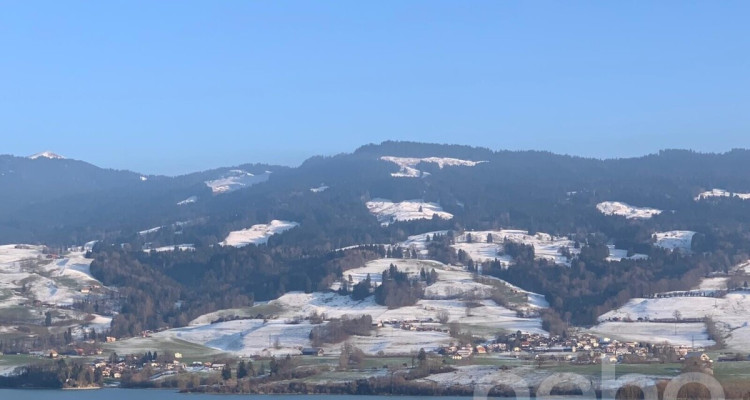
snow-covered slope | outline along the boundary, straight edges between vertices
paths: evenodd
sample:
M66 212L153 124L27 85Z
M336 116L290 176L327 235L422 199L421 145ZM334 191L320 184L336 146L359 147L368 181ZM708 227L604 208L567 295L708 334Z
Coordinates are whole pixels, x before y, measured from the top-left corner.
M667 342L672 345L687 346L705 347L713 345L715 342L709 339L705 324L699 322L691 323L679 323L639 322L627 322L607 321L599 324L592 328L591 332L604 337L614 338L623 341L632 341L659 344Z
M653 208L641 207L632 206L626 203L613 201L609 201L605 202L601 202L596 206L599 211L605 215L612 215L623 216L629 219L648 219L663 212L664 211Z
M257 224L247 229L230 232L227 238L219 245L227 246L241 247L252 244L258 245L267 243L269 237L275 234L281 233L300 225L295 222L277 220L273 220L268 224Z
M181 205L180 206L189 204L196 203L198 199L197 196L191 196L186 199L178 202L177 201L177 205Z
M455 243L451 246L457 250L464 250L475 262L480 262L497 260L506 265L510 265L513 261L511 257L505 254L503 250L503 241L507 239L514 242L534 246L536 259L544 259L562 265L570 265L570 261L563 253L563 249L567 249L572 257L580 253L580 249L575 249L575 242L564 236L559 237L540 232L532 235L523 230L494 230L490 231L468 231L454 238ZM422 256L427 256L427 236L445 235L448 231L437 231L411 236L405 241L398 244L401 248L412 249ZM626 250L615 249L614 246L609 246L610 252L609 261L620 261L627 258L632 259L641 259L648 257L639 253L628 258Z
M33 159L43 158L50 159L64 159L66 158L58 154L54 153L50 151L45 151L43 152L37 153L28 157L28 158Z
M396 203L386 199L376 198L366 203L368 210L377 217L378 221L384 226L396 221L405 221L419 219L430 219L435 215L440 218L445 219L452 219L453 215L444 211L440 205L436 203L430 203L419 200L409 200Z
M568 249L571 255L579 254L580 250L574 248L574 242L566 237L555 237L546 233L538 233L531 235L526 230L499 230L497 231L470 231L456 237L453 247L465 251L476 261L489 261L497 258L501 261L511 261L510 257L506 255L498 256L498 252L502 254L504 240L534 246L535 255L536 259L545 259L556 264L569 265L571 261L561 254L561 249ZM491 234L491 242L487 242Z
M691 345L694 339L697 346L714 344L708 339L705 324L701 322L693 322L707 317L713 320L724 337L728 350L735 351L742 351L750 346L750 326L748 322L748 310L750 310L750 291L742 290L727 292L728 277L712 277L703 279L701 283L690 291L662 293L652 298L634 298L621 307L599 316L600 324L592 329L596 332L626 339L656 343L666 340L674 344ZM748 263L744 263L733 268L733 273L744 273ZM677 322L663 322L669 320Z
M683 230L674 230L676 231L658 232L653 235L655 242L655 246L671 250L690 251L691 247L692 239L696 232Z
M627 250L620 249L616 249L614 245L608 245L609 252L609 256L607 258L608 261L621 261L626 259L633 260L641 260L648 259L648 255L636 253L629 256Z
M352 336L348 341L369 354L408 354L421 348L431 350L455 340L448 335L446 326L437 321L443 313L451 321L458 322L464 326L471 326L474 333L491 338L500 330L543 333L540 318L518 318L516 311L498 305L490 298L494 285L507 285L494 277L481 282L475 282L473 274L460 267L449 266L435 261L408 259L381 259L368 262L365 267L344 271L345 280L355 283L364 280L369 274L374 286L380 283L382 272L392 264L411 275L419 275L420 270L436 270L438 281L426 288L427 299L419 300L415 305L392 309L376 304L372 295L360 302L334 292L317 292L311 293L289 292L275 300L246 309L226 310L202 316L191 322L189 327L166 331L154 335L165 340L179 339L240 355L300 354L301 347L310 347L309 334L313 326L302 320L314 312L327 318L355 317L367 314L385 326L374 328L370 336ZM519 293L528 295L524 308L530 310L548 306L538 295L510 286ZM262 313L267 319L253 319L211 323L222 316L243 315L251 318ZM431 329L416 331L402 328L399 323L408 323ZM326 353L339 352L340 344L324 346ZM467 310L467 301L472 301L472 308ZM273 345L277 337L279 344L278 348Z
M139 236L145 236L150 234L155 233L159 231L164 227L160 226L157 226L159 227L155 227L140 231L138 233Z
M80 289L87 285L100 284L90 275L89 266L92 260L84 258L82 252L72 253L67 257L56 259L49 259L45 257L42 246L16 245L5 245L0 247L0 295L3 299L0 303L0 307L7 306L15 306L29 300L37 300L42 302L69 305L86 297L80 293ZM25 286L25 293L20 290L21 286Z
M715 197L737 197L743 200L747 200L750 199L750 193L735 193L731 192L721 189L711 189L713 190L703 192L694 198L695 201L703 200Z
M205 184L211 189L214 194L219 194L231 192L237 190L257 184L268 180L271 173L269 170L262 174L256 175L243 170L235 169L228 172L220 178L213 180L206 181Z
M406 157L383 156L379 158L384 161L391 162L399 166L399 172L390 174L394 177L418 177L423 176L423 172L417 169L416 166L421 163L436 163L441 169L448 166L467 166L472 167L486 161L474 161L443 157L412 158Z

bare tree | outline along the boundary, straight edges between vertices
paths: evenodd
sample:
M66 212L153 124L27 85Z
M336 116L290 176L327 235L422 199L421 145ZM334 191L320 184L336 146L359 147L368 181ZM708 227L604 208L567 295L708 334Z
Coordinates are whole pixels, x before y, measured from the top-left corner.
M437 317L438 321L442 324L446 324L449 320L450 316L448 312L446 310L442 310L437 313Z

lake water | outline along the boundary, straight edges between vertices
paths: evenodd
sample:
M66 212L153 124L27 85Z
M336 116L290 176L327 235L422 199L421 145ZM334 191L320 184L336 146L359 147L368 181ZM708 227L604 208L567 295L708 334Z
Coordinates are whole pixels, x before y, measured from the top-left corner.
M181 394L171 390L116 389L82 390L20 390L0 389L0 400L90 400L106 399L111 400L174 400L179 399L183 400L224 399L235 399L278 400L300 400L301 398L312 397L318 400L381 400L385 399L392 400L404 399L421 400L437 399L442 400L464 400L471 399L471 397L430 397L384 396L318 395L250 395L202 394Z

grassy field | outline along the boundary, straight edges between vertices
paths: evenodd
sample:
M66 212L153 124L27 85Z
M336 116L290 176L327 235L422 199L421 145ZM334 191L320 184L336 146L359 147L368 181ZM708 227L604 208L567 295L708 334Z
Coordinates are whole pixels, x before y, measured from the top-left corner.
M677 363L667 363L663 364L618 364L614 366L617 377L628 374L639 374L657 376L675 376L680 374L682 365ZM539 369L556 373L574 373L587 376L599 376L602 372L602 366L594 364L579 365L565 364L559 365L544 365Z
M0 357L0 371L11 372L15 368L23 366L45 364L52 363L54 360L48 358L44 358L36 356L22 355L4 355Z
M118 355L135 354L143 354L149 351L168 354L181 353L183 357L182 361L186 363L191 363L195 361L208 361L229 358L233 358L233 356L223 352L203 346L178 339L166 338L132 338L126 340L104 344L103 349L106 355L116 352Z
M746 382L750 381L750 361L742 361L740 362L718 362L714 364L714 376L721 381L741 381Z

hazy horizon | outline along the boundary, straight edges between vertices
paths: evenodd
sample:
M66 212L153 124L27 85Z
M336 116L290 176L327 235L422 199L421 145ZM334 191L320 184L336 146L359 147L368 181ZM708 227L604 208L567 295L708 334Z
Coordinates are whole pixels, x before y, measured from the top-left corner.
M352 153L360 147L370 144L381 144L382 142L376 143L363 143L351 149L336 153L326 154L313 154L293 164L289 164L259 161L253 160L242 160L232 163L213 165L192 170L188 170L176 173L165 173L155 172L134 168L118 168L111 166L98 164L86 159L71 157L49 149L31 154L27 155L13 154L0 154L1 155L8 155L16 157L27 158L47 152L69 159L86 162L101 168L121 170L127 170L148 175L177 176L219 168L236 166L246 164L264 164L288 167L297 167L309 158L317 156L333 156L337 154L343 154ZM656 154L662 151L672 150L681 151L692 151L700 153L721 154L737 150L750 150L750 148L738 147L717 151L707 151L685 148L664 148L651 152L626 156L601 157L557 152L548 150L532 149L498 149L480 145L474 146L470 147L482 148L497 152L500 151L543 151L558 155L603 160L634 158L644 157L650 155ZM463 143L457 143L416 142L416 143L446 145L466 145Z

